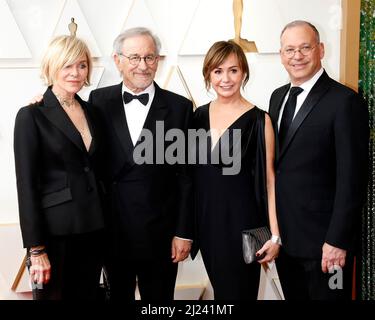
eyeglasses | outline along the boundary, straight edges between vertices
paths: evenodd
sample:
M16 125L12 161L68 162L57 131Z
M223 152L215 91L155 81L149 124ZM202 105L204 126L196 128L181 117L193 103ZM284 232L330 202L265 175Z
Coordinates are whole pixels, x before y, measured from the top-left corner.
M143 57L136 55L127 56L121 53L118 54L128 59L129 59L130 64L136 66L141 62L142 58L146 64L149 65L153 65L156 61L158 57L159 56L151 55L150 55Z
M317 43L316 45L312 47L309 45L305 45L299 48L288 48L284 50L282 50L282 54L286 57L290 59L293 58L297 51L304 56L306 56L313 52L311 51L319 45Z

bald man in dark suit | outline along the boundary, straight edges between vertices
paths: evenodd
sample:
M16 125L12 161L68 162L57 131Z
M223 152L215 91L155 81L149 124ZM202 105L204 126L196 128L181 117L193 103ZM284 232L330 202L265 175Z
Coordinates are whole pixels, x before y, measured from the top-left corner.
M276 165L276 184L277 210L282 243L282 249L277 260L277 267L284 294L286 299L323 300L351 299L353 261L358 233L361 211L365 200L367 181L369 128L368 123L368 110L360 96L354 91L330 78L321 65L321 60L324 56L324 45L320 41L319 33L313 25L305 21L293 21L285 27L281 35L281 60L290 77L291 83L276 89L271 96L269 112L275 126L277 138Z

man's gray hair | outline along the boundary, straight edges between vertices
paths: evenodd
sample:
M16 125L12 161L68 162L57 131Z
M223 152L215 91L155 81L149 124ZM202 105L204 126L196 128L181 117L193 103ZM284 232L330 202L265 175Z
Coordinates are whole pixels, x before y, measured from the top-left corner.
M134 27L136 28L131 28L124 31L118 35L114 41L113 46L114 52L118 54L122 53L123 42L127 39L136 36L142 35L146 35L150 36L153 40L155 45L156 51L156 55L159 55L161 47L161 42L158 36L151 31L150 29L143 27Z
M319 32L315 26L311 23L307 21L301 20L296 20L287 24L283 29L281 33L280 38L281 38L285 31L288 29L299 26L307 26L311 28L315 34L316 39L319 44L320 42L320 36Z

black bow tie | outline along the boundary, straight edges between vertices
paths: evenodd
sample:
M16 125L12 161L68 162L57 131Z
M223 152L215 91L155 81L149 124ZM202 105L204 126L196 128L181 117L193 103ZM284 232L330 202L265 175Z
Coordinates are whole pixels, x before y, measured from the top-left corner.
M146 93L139 95L132 95L131 93L124 91L123 96L123 97L125 104L129 103L130 102L134 99L138 99L143 105L147 105L147 104L149 100L149 95L150 94Z

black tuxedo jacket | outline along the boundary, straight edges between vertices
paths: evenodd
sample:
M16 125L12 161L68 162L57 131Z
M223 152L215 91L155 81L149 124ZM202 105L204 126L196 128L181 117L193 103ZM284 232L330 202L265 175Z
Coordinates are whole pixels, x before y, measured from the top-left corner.
M321 258L323 242L343 249L353 250L362 208L365 198L367 183L369 126L367 108L360 96L350 89L333 80L324 72L313 87L299 111L296 115L287 134L283 148L279 149L276 138L276 195L278 219L284 248L292 256L311 258ZM269 112L277 132L277 122L281 106L290 84L275 89L271 97Z
M79 133L60 105L52 90L48 88L40 103L20 108L15 121L14 138L14 148L20 221L24 246L28 247L45 244L49 236L76 234L97 230L104 227L103 214L97 188L96 179L94 173L99 142L99 136L96 132L93 119L87 104L76 96L85 113L92 135L92 142L88 153Z
M106 151L103 158L106 165L105 179L111 205L112 223L110 227L115 237L115 245L121 254L125 251L129 254L149 257L162 255L170 257L171 251L171 241L174 235L184 238L192 238L191 181L186 171L186 165L170 164L139 164L134 162L133 155L134 148L127 124L121 92L123 83L92 91L89 100L97 111L102 121L106 142ZM150 130L153 136L153 145L147 147L152 153L155 161L157 145L161 142L155 142L156 121L163 121L164 131L171 129L180 129L186 134L192 118L193 108L191 101L179 95L162 89L155 82L155 95L143 128ZM161 141L165 151L172 142Z

